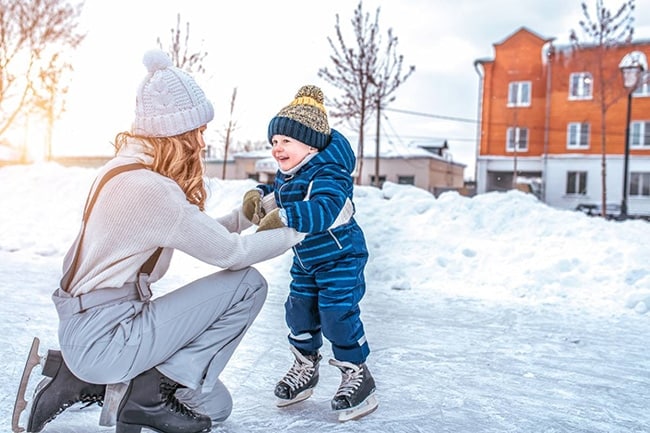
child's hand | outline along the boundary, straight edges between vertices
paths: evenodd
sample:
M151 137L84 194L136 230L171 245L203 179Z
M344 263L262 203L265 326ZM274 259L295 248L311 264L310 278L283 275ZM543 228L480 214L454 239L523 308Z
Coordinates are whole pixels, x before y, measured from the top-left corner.
M254 224L260 224L261 220L265 216L265 212L262 206L262 197L260 191L256 189L254 189L246 192L243 198L242 209L244 216L250 221Z
M267 230L285 227L285 225L279 215L280 209L276 208L261 219L257 232Z

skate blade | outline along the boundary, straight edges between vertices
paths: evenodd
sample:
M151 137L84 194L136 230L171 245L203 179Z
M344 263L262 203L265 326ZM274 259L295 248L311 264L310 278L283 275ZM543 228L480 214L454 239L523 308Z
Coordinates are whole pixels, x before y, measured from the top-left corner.
M283 399L278 399L276 403L276 407L286 407L298 403L307 399L313 394L313 388L310 388L300 393L294 398L289 400Z
M339 416L338 418L339 422L344 422L361 418L373 412L377 409L378 405L378 401L374 394L372 394L357 406L352 408L339 411Z
M12 422L12 431L15 433L20 433L25 431L24 427L19 426L20 417L27 405L27 401L25 399L25 394L31 373L34 367L40 363L41 358L38 353L40 341L37 337L34 337L27 360L26 361L18 389L13 411Z
M107 384L106 388L105 395L99 422L99 426L115 426L117 421L117 414L119 406L128 388L129 383L118 383L114 384Z

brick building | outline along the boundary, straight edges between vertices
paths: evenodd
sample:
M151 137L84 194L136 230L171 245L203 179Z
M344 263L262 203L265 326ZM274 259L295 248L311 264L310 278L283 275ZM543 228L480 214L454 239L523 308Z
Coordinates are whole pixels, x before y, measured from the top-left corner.
M636 51L650 57L650 40L611 48L591 47L575 50L568 46L555 46L553 38L544 38L523 27L494 46L494 58L476 60L475 64L480 80L480 134L476 166L477 193L510 189L522 184L540 184L540 199L557 208L575 209L578 204L602 204L604 189L607 203L621 203L623 196L624 162L628 90L624 87L619 64L626 54ZM630 214L650 215L650 75L645 71L632 94L631 111L627 206Z

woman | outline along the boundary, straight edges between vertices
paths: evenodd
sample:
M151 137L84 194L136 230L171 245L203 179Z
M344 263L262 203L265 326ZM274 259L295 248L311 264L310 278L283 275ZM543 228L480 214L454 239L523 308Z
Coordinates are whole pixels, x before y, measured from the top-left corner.
M27 431L39 431L55 416L76 401L103 401L107 384L129 383L116 414L117 433L139 433L142 427L165 433L210 431L212 422L222 421L231 413L232 399L218 376L263 305L267 289L266 280L250 265L280 255L304 237L293 229L281 228L240 235L250 224L238 208L215 220L204 212L207 193L204 184L202 158L205 146L202 135L213 116L213 108L202 90L187 73L172 66L170 59L160 50L145 53L144 63L149 72L137 91L134 125L131 131L116 136L116 156L101 169L90 199L80 234L64 259L64 274L60 288L52 295L59 317L60 354L51 350L43 373L54 378L36 391ZM199 279L159 297L150 299L149 285L159 280L166 272L174 249L182 251L206 263L225 269ZM117 167L128 169L118 174L110 171Z

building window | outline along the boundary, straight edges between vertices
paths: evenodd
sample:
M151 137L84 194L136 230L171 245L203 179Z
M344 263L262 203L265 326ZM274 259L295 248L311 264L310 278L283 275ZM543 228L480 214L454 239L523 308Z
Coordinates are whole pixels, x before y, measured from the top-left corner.
M508 106L530 106L531 96L531 81L523 81L521 82L513 82L509 83Z
M650 147L650 121L636 121L630 123L630 148L639 148Z
M590 127L589 123L580 123L574 122L568 124L567 135L567 149L584 149L589 148L589 143Z
M571 195L586 195L587 172L567 172L566 194Z
M402 176L398 175L397 182L399 184L403 184L414 185L415 183L414 175L413 177L412 175L406 176Z
M382 187L384 183L386 180L386 176L384 175L380 175L379 178L379 187ZM372 186L377 186L376 181L376 177L375 175L371 175L370 177Z
M528 151L528 128L512 127L507 128L507 134L506 151L511 152L515 152L515 144L516 146L516 151Z
M643 196L647 197L650 196L650 173L644 172L632 172L630 178L630 188L629 192L630 196Z
M247 179L250 179L255 181L259 181L260 179L259 173L252 173L248 172L247 175Z
M570 76L570 80L569 99L592 99L592 85L593 81L591 73L582 72L580 73L572 73Z

